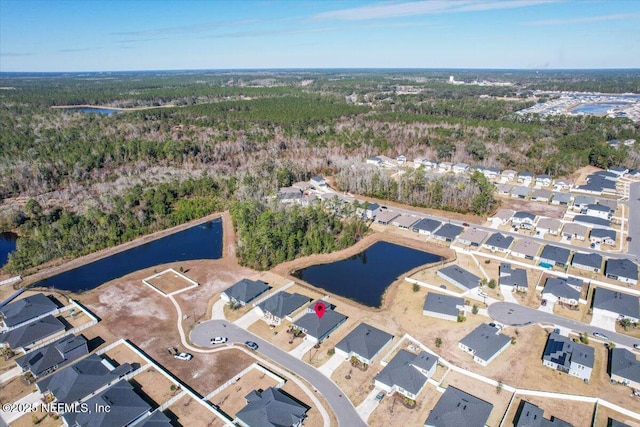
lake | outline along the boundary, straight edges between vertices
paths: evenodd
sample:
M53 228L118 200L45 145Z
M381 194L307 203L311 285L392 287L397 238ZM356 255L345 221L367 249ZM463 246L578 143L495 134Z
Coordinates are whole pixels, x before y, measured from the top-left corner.
M331 263L312 266L296 271L293 275L315 286L330 292L353 300L370 307L381 307L384 291L402 274L421 265L440 261L442 257L437 255L382 241L374 244L364 251L349 258Z
M172 262L202 259L219 259L222 255L222 219L216 219L124 251L62 273L36 283L34 286L50 287L75 292L79 292L95 288L104 283L136 271L158 265Z
M572 109L571 113L580 113L598 115L606 114L608 110L628 104L623 102L617 103L613 103L606 103L586 104L582 104Z
M121 110L115 109L95 107L71 107L64 110L70 112L75 112L79 111L83 113L103 114L107 115L121 112Z
M10 253L16 249L17 234L9 232L0 233L0 268L4 266L7 262L9 253Z

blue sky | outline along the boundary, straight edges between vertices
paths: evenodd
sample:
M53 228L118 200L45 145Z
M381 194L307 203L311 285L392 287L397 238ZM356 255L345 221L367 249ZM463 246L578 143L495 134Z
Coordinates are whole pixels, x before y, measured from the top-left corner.
M571 1L535 0L324 1L172 0L57 0L0 0L0 71L90 71L261 68L521 68L525 69L570 68L640 68L640 0Z

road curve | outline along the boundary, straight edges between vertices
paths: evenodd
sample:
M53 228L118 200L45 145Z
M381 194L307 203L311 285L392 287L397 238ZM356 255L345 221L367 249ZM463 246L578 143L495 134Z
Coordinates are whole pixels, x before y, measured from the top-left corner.
M628 336L593 326L545 312L513 303L503 302L500 302L489 305L488 309L488 313L490 317L500 323L512 326L521 327L539 323L549 323L568 328L578 332L588 332L593 340L593 332L598 332L603 334L616 344L632 347L634 343L638 343L638 340Z
M268 342L249 332L225 320L209 320L198 325L190 332L190 339L196 345L202 347L212 347L209 340L215 336L223 336L228 338L230 343L243 343L247 341L253 341L259 345L257 352L303 378L315 388L326 400L335 414L339 425L344 427L359 426L366 427L366 423L360 418L350 400L346 397L338 386L312 366L292 356Z

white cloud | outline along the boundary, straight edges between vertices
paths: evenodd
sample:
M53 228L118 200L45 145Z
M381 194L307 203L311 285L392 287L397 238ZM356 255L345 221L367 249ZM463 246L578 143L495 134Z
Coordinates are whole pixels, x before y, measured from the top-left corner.
M618 14L584 17L561 19L554 19L534 21L525 22L526 25L546 26L549 25L566 25L580 23L587 23L618 20L633 19L640 18L640 13L631 13L629 14Z
M313 15L310 19L314 21L339 20L351 21L381 19L435 14L504 9L518 8L552 3L558 0L504 0L500 1L474 0L462 0L456 1L440 0L421 1L398 3L387 3L326 12Z

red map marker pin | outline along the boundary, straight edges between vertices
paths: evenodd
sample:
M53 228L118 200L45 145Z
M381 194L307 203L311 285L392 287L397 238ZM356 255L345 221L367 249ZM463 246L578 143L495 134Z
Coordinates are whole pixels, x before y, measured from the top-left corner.
M324 303L320 301L316 303L314 307L315 312L318 317L318 318L322 318L326 311L326 307Z

